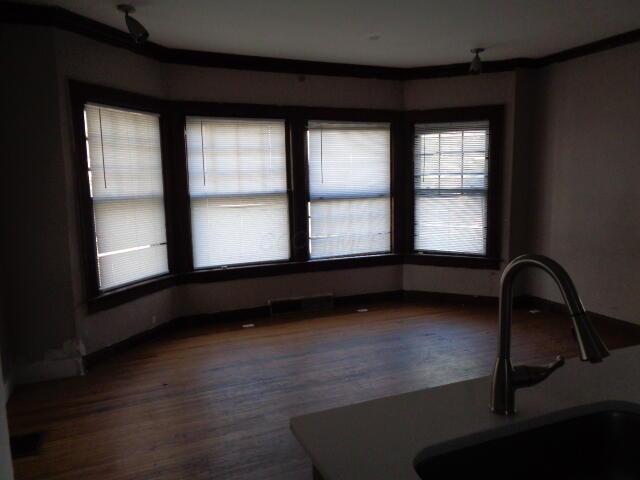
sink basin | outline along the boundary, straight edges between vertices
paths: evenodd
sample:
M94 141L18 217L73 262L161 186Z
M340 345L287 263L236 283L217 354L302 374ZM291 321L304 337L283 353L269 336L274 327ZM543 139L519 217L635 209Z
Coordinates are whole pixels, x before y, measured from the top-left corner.
M418 458L415 467L421 479L450 479L489 478L493 480L512 479L524 480L535 479L589 480L593 479L622 480L640 479L640 458L637 447L640 434L640 415L616 411L609 411L574 418L549 425L521 432L429 458Z

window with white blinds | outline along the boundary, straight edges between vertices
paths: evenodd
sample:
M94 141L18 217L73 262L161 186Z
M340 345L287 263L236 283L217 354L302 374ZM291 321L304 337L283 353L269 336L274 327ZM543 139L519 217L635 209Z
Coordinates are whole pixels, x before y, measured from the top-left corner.
M308 125L308 160L310 197L309 208L309 249L311 258L322 258L388 252L391 246L390 165L390 124L368 123L347 123L310 121Z
M414 168L415 202L415 220L414 237L416 250L429 252L485 255L487 250L487 204L489 153L489 121L474 121L472 122L416 124L415 129Z
M168 272L160 130L159 115L88 104L85 107L85 124L88 176L93 208L99 289L105 290Z
M285 121L280 120L229 119L217 118L187 117L186 130L194 267L199 268L254 263L290 259Z

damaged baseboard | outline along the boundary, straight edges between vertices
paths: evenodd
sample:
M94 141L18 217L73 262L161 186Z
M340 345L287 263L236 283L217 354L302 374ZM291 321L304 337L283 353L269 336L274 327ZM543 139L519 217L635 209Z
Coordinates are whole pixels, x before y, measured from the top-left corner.
M13 372L14 378L14 384L18 385L65 378L82 375L85 373L83 360L80 356L73 358L51 359L20 365L16 365Z
M14 386L24 384L84 375L85 371L83 357L86 352L84 345L79 339L67 339L59 348L51 349L46 352L41 360L29 362L24 360L15 362L12 371Z

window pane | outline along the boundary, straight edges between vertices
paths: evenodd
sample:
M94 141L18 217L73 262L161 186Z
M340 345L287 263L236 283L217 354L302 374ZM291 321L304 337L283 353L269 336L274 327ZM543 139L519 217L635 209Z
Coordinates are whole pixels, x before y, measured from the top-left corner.
M87 145L88 177L93 204L96 253L98 260L99 288L103 290L168 272L165 219L163 194L161 149L159 119L157 115L87 104L85 110Z
M486 196L482 195L475 196L464 195L450 196L417 196L415 205L416 225L415 237L417 250L444 252L478 254L484 254L486 247L486 222L485 218L486 206Z
M144 246L134 250L127 250L120 252L106 255L98 258L98 267L101 280L101 286L107 288L128 283L155 275L168 272L167 255L166 243L159 245Z
M414 167L415 203L415 249L421 251L486 255L488 166L489 158L489 121L476 122L425 124L415 125Z
M337 251L341 255L353 255L367 253L388 251L390 247L390 203L389 198L371 198L373 199L324 200L310 202L310 254L312 258L335 256Z
M288 214L288 204L286 194L275 197L266 196L215 198L200 197L192 199L192 234L194 246L194 264L197 268L206 266L263 262L278 259L285 259L289 257Z
M194 264L195 268L283 260L290 258L287 188L285 123L281 120L255 120L188 117L186 127Z
M308 157L310 196L309 216L310 256L314 258L388 252L391 246L390 195L390 130L388 124L309 122L308 133Z
M128 249L146 245L165 244L166 238L163 197L151 197L149 198L137 198L122 200L94 200L95 229L98 255L114 251Z

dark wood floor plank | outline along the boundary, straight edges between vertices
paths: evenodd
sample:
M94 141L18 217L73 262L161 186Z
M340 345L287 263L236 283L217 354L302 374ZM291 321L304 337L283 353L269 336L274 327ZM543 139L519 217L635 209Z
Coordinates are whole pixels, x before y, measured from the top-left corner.
M363 314L347 307L328 312L291 314L273 319L255 318L256 328L241 329L242 322L213 326L195 326L167 333L95 364L88 376L19 388L8 405L11 433L46 432L42 454L16 461L16 480L46 479L51 480L92 479L99 480L250 479L310 480L311 465L289 431L287 422L291 416L491 374L496 348L496 308L489 305L464 305L451 303L390 302L368 305L369 311ZM513 349L516 362L545 362L559 354L573 357L577 353L567 317L556 313L532 314L525 310L514 315ZM603 325L604 338L612 348L640 343L639 329Z

